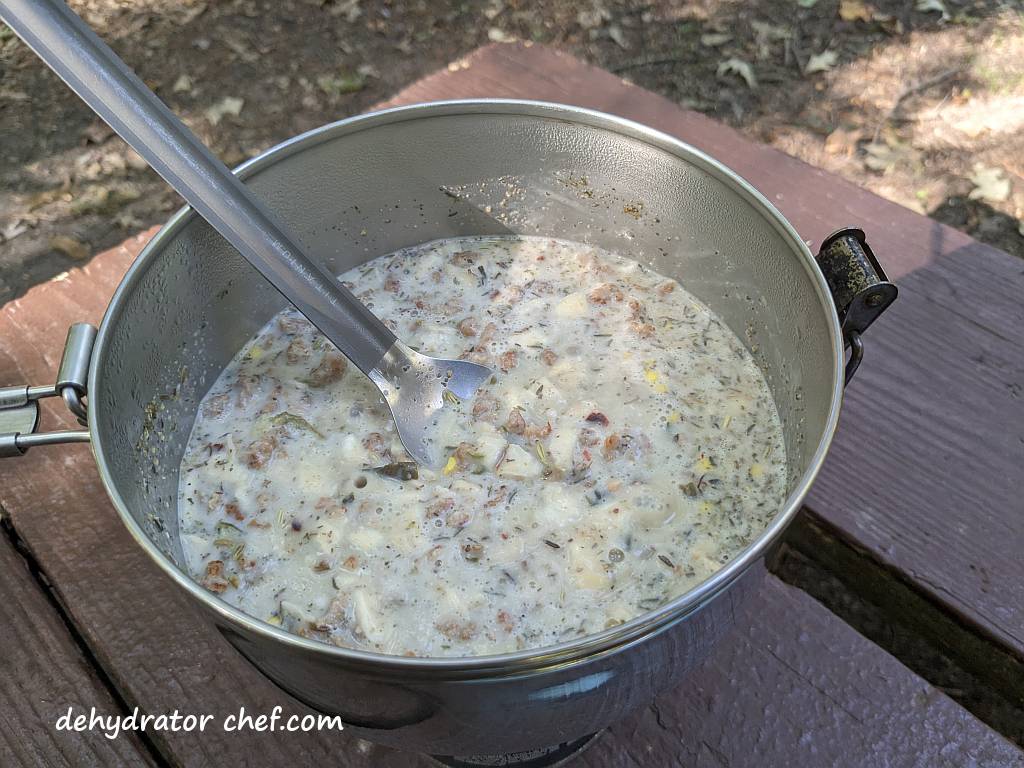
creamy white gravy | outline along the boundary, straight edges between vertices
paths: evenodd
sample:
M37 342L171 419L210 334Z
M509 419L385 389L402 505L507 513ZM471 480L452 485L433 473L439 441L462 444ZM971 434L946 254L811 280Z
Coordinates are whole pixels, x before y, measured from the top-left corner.
M785 452L779 418L762 374L736 335L679 284L630 260L579 244L542 238L468 238L434 242L375 259L341 277L401 338L428 355L472 358L497 372L472 401L447 408L447 464L437 472L411 465L378 392L310 324L290 310L276 317L242 349L204 398L180 467L180 536L190 571L205 587L253 616L305 636L347 647L417 656L470 656L545 646L620 624L679 595L720 569L766 527L785 496Z

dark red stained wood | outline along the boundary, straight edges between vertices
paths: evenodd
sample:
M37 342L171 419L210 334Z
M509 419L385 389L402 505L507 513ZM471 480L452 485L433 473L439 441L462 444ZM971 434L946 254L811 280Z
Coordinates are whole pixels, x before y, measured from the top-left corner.
M686 686L659 701L660 720L651 709L614 728L583 759L593 765L708 765L755 766L788 764L827 765L1011 765L1021 763L1017 750L804 595L769 577L759 599L738 620L739 630ZM306 711L280 693L243 661L175 590L130 539L103 494L87 447L36 449L25 459L0 462L0 501L53 584L72 619L127 702L157 714L175 709L223 714L243 704L247 710L266 711L279 702L296 714ZM731 133L555 52L504 47L473 55L468 71L434 77L403 94L405 100L473 95L478 86L490 94L570 99L559 90L567 83L580 93L620 100L644 121ZM51 380L67 325L74 320L96 320L119 277L145 237L95 259L84 269L35 289L0 311L0 383ZM225 734L216 729L203 734L152 734L171 763L189 765L414 765L417 759L360 743L342 735ZM733 138L739 160L754 154L783 164L782 156ZM811 184L817 173L798 163L785 167Z
M74 642L55 608L29 573L27 565L4 535L0 533L0 702L0 766L29 765L77 768L112 766L145 766L154 765L144 745L132 734L112 741L92 733L54 730L57 719L72 706L77 713L87 713L92 706L102 715L121 714L117 705Z
M153 715L178 711L217 715L216 723L243 705L247 712L269 712L277 704L287 707L285 714L304 714L310 710L288 698L244 661L185 599L132 541L103 492L88 446L74 445L51 449L35 449L23 458L0 462L0 500L98 660L127 703ZM0 310L0 382L9 383L52 381L69 323L80 320L97 322L121 275L153 233L153 229L92 260L86 267L38 287ZM259 765L377 766L379 750L361 747L343 734L251 733L242 736L214 728L202 734L154 732L151 738L173 763L190 766ZM72 419L52 402L46 402L45 424L73 427ZM392 765L410 765L408 760L396 759Z
M900 299L866 335L866 358L848 392L837 438L807 505L848 541L904 575L932 599L954 611L1017 656L1024 658L1024 262L771 148L750 142L736 131L543 46L495 45L469 55L464 63L412 85L391 103L485 96L561 101L621 115L676 136L719 158L751 182L785 214L805 238L815 243L844 224L863 227L890 277L899 283Z
M705 766L719 768L783 766L836 766L1023 766L1024 754L1006 742L992 744L972 716L836 618L806 594L769 576L763 588L737 617L737 631L674 693L660 697L653 707L609 730L581 762L585 765L620 768L635 766Z

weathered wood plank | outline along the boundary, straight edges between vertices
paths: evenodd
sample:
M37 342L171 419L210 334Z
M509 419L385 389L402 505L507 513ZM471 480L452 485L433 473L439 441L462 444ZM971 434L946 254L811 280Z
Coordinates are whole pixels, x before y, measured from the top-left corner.
M847 392L840 430L807 506L866 555L903 574L923 592L1024 661L1024 485L1024 262L771 148L750 142L737 132L556 51L539 46L496 45L474 53L461 64L411 86L393 102L487 96L561 101L622 115L672 134L723 160L762 191L812 243L842 225L862 226L891 277L899 281L900 299L866 336L866 360Z
M931 768L939 766L1024 766L1024 754L1004 741L993 743L972 716L836 618L806 594L769 576L764 586L737 618L737 632L674 693L660 697L654 706L608 731L581 762L593 766L713 766L723 768L778 766L891 766Z
M72 638L56 609L29 572L27 565L4 534L0 532L0 701L0 766L25 765L78 768L113 766L148 766L154 764L146 748L135 735L129 735L111 740L93 733L56 730L56 721L73 706L77 714L94 706L102 715L121 714L118 706Z
M650 710L613 729L584 758L595 765L664 764L760 765L778 763L794 755L812 764L1017 764L1021 753L843 624L816 603L769 577L759 600L739 620L739 631L687 685L659 701L660 719ZM182 710L223 714L243 705L250 711L267 711L278 702L295 712L304 712L245 663L173 588L129 538L105 498L86 447L33 450L30 459L0 463L0 497L97 658L128 702L152 713ZM473 56L465 80L446 73L403 94L405 100L475 95L480 86L490 95L525 95L553 99L604 92L625 104L639 120L664 122L662 127L704 125L706 121L554 52L503 47ZM0 337L9 341L0 352L0 381L47 381L55 369L67 323L95 319L140 242L127 248L97 257L86 269L40 287L0 311ZM415 765L418 759L355 742L343 735L251 734L241 737L213 730L203 734L153 734L153 739L172 763L185 765L260 764ZM787 172L810 177L817 173L798 163ZM758 157L767 151L741 142ZM480 78L467 77L476 68Z

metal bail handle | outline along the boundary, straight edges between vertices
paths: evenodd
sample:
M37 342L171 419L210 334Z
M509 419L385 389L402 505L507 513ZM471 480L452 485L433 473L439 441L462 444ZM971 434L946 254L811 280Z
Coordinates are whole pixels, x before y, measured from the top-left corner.
M85 323L77 323L69 329L55 385L45 386L18 385L0 388L0 457L21 456L31 447L72 442L87 442L90 438L89 432L76 430L45 432L37 432L39 417L39 400L49 397L61 397L82 426L87 426L87 407L84 399L87 393L87 379L93 345L97 332L95 327Z
M838 315L845 346L850 348L850 357L845 368L845 382L849 383L861 363L864 347L861 335L897 298L898 288L890 282L867 242L863 231L856 228L843 228L828 236L822 243L816 260L828 283Z

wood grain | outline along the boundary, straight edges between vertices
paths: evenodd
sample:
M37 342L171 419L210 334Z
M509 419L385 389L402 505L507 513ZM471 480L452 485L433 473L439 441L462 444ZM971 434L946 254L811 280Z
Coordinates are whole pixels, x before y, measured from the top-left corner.
M1014 765L1021 753L812 601L769 577L761 597L740 620L740 629L684 688L660 700L657 714L650 710L613 729L583 759L595 765L777 765L793 754L814 765ZM152 713L180 710L221 714L238 708L265 712L279 702L290 712L305 712L245 663L155 568L124 530L102 491L86 446L33 450L29 459L0 463L0 498L85 640L128 704ZM844 207L920 229L933 225L770 150L747 143L732 132L554 51L504 46L473 55L466 69L429 79L399 96L406 101L487 94L583 101L715 144L719 156L767 174L759 185L806 201L789 200L796 223L808 232L828 229L820 200L825 191L843 196ZM0 311L0 382L47 382L53 374L66 326L74 320L96 320L124 269L146 235L97 258L84 268L37 288ZM420 760L338 735L251 734L241 737L215 730L202 734L151 734L163 754L174 765L417 765ZM894 371L890 389L914 377L881 342L885 320L872 332L869 359L856 386L877 386L866 372ZM903 275L960 261L942 245L924 244L907 235L907 256L893 272ZM1005 257L965 243L993 284L1012 280ZM852 396L847 423L867 417ZM975 300L974 289L958 286L960 300ZM917 305L927 310L930 294L921 289ZM929 535L939 533L942 526L927 520ZM1012 287L1004 285L995 300L997 306ZM951 579L937 566L935 578Z
M1024 754L1006 742L992 743L973 717L832 615L806 594L769 577L760 593L737 618L737 631L683 686L638 715L610 729L581 762L595 767L662 766L756 767L773 766L890 766L931 768L941 766L1024 766Z
M73 706L76 715L89 712L91 706L104 716L123 713L73 640L54 606L31 575L24 559L17 553L5 534L0 532L0 697L0 765L15 765L80 768L111 766L147 766L154 765L144 745L133 735L111 740L93 733L55 729L57 719Z

